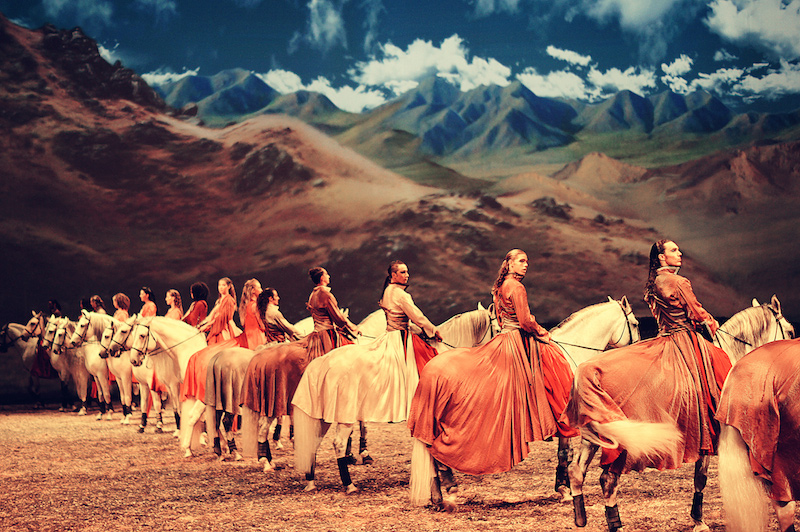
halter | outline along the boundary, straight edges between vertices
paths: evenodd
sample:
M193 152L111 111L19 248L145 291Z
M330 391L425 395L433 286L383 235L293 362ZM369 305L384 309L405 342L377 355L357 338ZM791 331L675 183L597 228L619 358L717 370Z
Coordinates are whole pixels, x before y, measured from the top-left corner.
M178 346L191 340L204 332L198 330L195 334L169 347L155 349L151 352L147 352L147 348L143 351L142 349L138 349L132 346L131 350L139 353L144 358L148 356L152 357L158 354L169 351ZM147 328L148 342L151 337L157 344L158 341L155 335L151 331L151 326L139 323L138 326Z
M9 324L4 324L0 333L0 353L6 353L10 347L14 345L15 342L23 338L23 335L21 335L16 338L12 338L10 331Z
M767 308L772 314L777 326L777 328L780 332L781 340L787 339L785 332L779 320L784 319L784 318L781 312L775 309L770 305L761 305ZM721 328L717 328L717 333L721 332L733 339L750 347L754 347L751 343L745 340L731 334ZM715 335L715 339L721 348L721 341ZM775 337L772 341L778 340L778 332L776 332Z
M91 325L91 318L86 318L89 320L88 321L85 328L84 329L83 333L78 336L79 340L80 340L79 344L87 341L87 337L89 328ZM78 324L79 325L80 323L80 319ZM77 329L77 324L76 327Z
M633 339L632 331L632 327L628 319L633 313L633 311L627 312L620 301L615 300L622 311L624 315L624 319L627 327L622 332L620 338L614 342L609 342L605 348L596 348L552 340L553 342L562 347L562 350L566 351L563 346L568 346L600 352L604 352L610 347L615 348L619 346L623 339L626 331L628 332L631 344L635 343Z

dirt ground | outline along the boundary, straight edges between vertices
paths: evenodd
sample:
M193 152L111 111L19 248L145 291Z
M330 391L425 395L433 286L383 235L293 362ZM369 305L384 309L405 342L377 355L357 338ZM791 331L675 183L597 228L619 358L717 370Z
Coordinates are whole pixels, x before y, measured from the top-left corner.
M155 434L152 424L143 435L136 432L137 423L121 426L119 412L112 421L96 421L94 411L84 417L51 409L35 410L0 405L0 530L41 532L60 531L98 532L151 530L168 531L413 531L417 532L523 530L546 532L574 530L571 504L560 503L552 488L557 443L543 441L532 446L532 454L510 473L478 477L456 474L460 486L455 513L448 514L411 506L407 498L411 444L405 425L368 424L369 442L375 464L351 466L351 475L361 492L345 496L338 475L329 433L318 452L317 492L303 493L304 480L293 469L291 443L284 437L285 450L272 452L282 469L266 474L255 460L219 462L208 447L192 459L183 459L173 436L174 421L165 424L166 434ZM691 531L690 511L693 467L687 465L677 471L633 473L622 478L619 508L626 531ZM587 480L586 503L589 521L586 532L606 531L603 504L598 483L599 469L593 467ZM725 530L714 461L706 494L706 521L714 532Z

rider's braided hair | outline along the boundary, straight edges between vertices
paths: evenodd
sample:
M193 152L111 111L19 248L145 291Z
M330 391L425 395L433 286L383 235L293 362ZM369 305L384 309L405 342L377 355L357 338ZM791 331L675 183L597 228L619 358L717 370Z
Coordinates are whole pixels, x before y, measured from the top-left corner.
M645 286L643 300L649 302L654 296L655 280L657 275L657 271L661 266L659 255L663 253L665 249L665 243L672 241L668 239L661 239L653 244L650 251L648 279Z
M491 291L493 296L497 295L509 271L509 264L520 254L524 254L525 252L519 249L511 249L506 255L500 267L496 281L494 283Z

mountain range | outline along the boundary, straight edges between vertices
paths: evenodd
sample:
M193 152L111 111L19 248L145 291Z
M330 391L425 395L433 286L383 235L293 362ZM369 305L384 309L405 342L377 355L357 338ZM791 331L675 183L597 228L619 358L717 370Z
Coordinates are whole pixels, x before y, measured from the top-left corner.
M650 243L666 234L686 250L686 271L705 306L719 316L731 315L755 297L765 299L777 292L790 318L800 313L797 236L800 152L794 115L734 114L708 95L640 97L627 92L595 106L539 98L519 84L460 92L434 78L394 102L359 116L338 111L323 96L305 92L280 96L244 71L227 72L206 81L188 79L163 97L131 70L103 62L94 43L77 28L26 30L0 17L0 153L2 274L9 282L3 296L2 321L19 321L55 296L73 316L79 298L100 293L107 302L119 290L135 296L143 284L161 293L174 286L186 294L191 282L230 276L238 288L250 276L281 291L283 312L292 320L304 318L308 268L321 263L330 270L336 295L357 321L375 309L386 265L398 257L410 266L414 299L435 322L489 301L488 291L502 257L511 247L526 249L532 262L526 280L534 313L544 322L554 322L585 306L626 294L640 316L647 312L640 299ZM711 150L735 137L758 136L742 146ZM227 127L206 127L213 109ZM665 132L680 125L691 132L671 139ZM267 104L241 116L251 102ZM642 154L659 145L647 161ZM641 156L618 157L620 151Z

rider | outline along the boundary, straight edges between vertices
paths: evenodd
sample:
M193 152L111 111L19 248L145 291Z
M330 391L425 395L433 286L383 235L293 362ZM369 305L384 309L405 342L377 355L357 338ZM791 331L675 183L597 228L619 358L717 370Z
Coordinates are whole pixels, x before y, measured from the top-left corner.
M247 348L253 350L257 347L264 344L266 340L264 333L264 326L258 314L256 299L262 291L261 283L257 280L253 278L246 282L243 288L238 311L243 328L243 332L239 335L237 339L241 347Z
M156 305L153 301L154 297L154 294L151 288L145 286L140 289L139 297L143 304L140 314L141 317L149 317L157 315L157 309Z
M299 331L285 318L279 309L279 304L280 298L276 289L268 287L258 296L257 305L259 315L264 325L265 329L266 342L270 343L275 342L282 342L298 339L301 335Z
M208 311L208 306L206 301L209 291L208 286L202 282L196 282L190 286L190 293L192 301L189 308L182 318L182 320L190 325L196 326L206 318Z
M175 289L171 289L166 292L165 301L169 308L164 317L166 317L178 320L182 320L183 314L182 299L179 291Z

